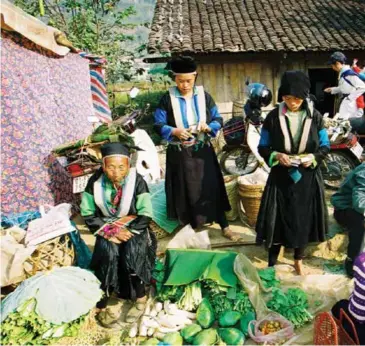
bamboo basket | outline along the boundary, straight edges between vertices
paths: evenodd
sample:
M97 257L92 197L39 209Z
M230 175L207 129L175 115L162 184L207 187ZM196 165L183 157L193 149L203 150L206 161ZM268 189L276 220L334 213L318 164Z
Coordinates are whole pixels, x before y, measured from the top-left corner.
M265 186L263 185L243 185L238 183L238 187L239 187L238 191L240 198L240 200L243 206L245 214L247 218L247 222L251 227L255 227L257 220L257 218L259 211L262 197Z
M33 276L38 272L48 271L55 267L72 266L75 260L75 250L70 237L68 234L63 235L42 243L37 246L37 248L29 258L23 263L26 278Z
M156 238L156 239L160 239L164 238L170 234L168 233L157 224L156 222L152 221L151 221L149 225L149 227L154 234L155 234Z
M237 176L231 175L226 175L228 176L224 176L225 187L227 192L228 197L231 208L231 210L225 213L228 221L234 221L237 219L238 215L238 193L237 188L238 184L237 180Z

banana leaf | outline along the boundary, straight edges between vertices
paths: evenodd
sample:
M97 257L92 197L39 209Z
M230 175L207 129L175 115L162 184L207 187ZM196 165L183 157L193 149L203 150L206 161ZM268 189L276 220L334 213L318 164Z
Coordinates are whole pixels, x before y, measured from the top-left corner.
M169 249L166 253L166 278L165 285L186 285L197 280L212 280L222 286L231 287L236 287L238 280L233 268L234 263L237 253L231 252L205 250L187 249Z
M154 184L149 184L149 190L151 195L153 211L153 220L164 230L169 234L173 232L178 226L179 222L175 220L171 220L167 219L166 204L165 183L163 179L162 181Z
M119 126L115 125L110 125L104 124L96 128L91 135L86 138L75 141L69 142L61 145L53 149L53 152L59 156L65 155L70 151L80 148L88 143L97 143L107 141L116 142L120 142L127 145L131 146L135 145L134 144L133 138Z

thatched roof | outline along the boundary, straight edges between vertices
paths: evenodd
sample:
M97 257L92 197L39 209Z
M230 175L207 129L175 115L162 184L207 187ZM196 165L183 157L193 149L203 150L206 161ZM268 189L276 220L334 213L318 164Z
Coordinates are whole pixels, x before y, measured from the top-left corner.
M228 52L313 51L350 50L365 50L365 0L157 0L149 40L148 49L150 53L181 53L185 52L196 53Z

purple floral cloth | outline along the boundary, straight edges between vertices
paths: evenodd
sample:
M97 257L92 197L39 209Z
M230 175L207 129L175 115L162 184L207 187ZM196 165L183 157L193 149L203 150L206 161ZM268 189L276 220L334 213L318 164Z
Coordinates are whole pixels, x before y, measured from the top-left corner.
M86 118L94 113L90 89L90 83L89 62L78 55L70 53L64 57L57 56L47 50L40 47L18 34L1 31L2 40L1 61L2 66L1 87L2 94L1 111L1 157L2 173L1 212L5 215L37 210L39 205L46 204L55 205L62 202L74 202L75 198L72 192L72 180L57 159L51 155L52 149L64 143L86 137L92 130L92 126Z

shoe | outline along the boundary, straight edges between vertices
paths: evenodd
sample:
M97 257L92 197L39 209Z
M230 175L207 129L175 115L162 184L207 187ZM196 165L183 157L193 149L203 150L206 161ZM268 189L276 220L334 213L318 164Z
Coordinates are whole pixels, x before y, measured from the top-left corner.
M145 310L146 306L146 302L135 302L131 309L129 311L126 316L126 323L133 323L137 321L143 314Z
M119 321L120 315L120 311L119 313L115 313L111 311L111 310L107 308L99 313L96 317L97 320L103 327L108 328L114 328L118 326L117 322Z

